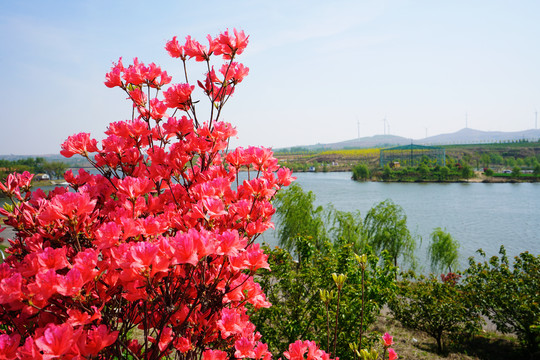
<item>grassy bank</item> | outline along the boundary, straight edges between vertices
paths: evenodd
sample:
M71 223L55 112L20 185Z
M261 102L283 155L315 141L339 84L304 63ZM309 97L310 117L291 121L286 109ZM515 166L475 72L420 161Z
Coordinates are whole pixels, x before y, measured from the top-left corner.
M376 323L372 326L372 330L381 333L388 332L394 336L394 348L399 355L399 359L406 360L494 360L516 360L527 359L527 357L520 348L516 337L511 335L504 335L495 331L492 327L486 329L480 334L475 336L468 341L457 344L451 344L447 352L440 354L436 354L437 346L435 340L422 332L405 328L395 319L389 310L383 309L377 319Z

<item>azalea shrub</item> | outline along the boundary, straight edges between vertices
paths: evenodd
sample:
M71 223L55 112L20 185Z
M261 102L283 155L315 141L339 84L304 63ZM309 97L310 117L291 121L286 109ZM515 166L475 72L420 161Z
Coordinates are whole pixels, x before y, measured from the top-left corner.
M220 120L224 106L250 69L235 61L249 43L243 31L226 31L215 37L207 36L208 44L204 45L188 36L182 45L175 37L166 44L167 52L179 61L183 82L171 85L172 77L155 63L145 64L136 58L126 67L120 59L106 76L105 86L123 91L129 100L131 119L110 123L100 143L86 132L70 136L61 146L64 157L83 156L95 168L95 172L65 173L66 187L59 187L47 193L41 190L31 191L32 174L10 174L0 189L12 201L0 212L17 234L9 242L8 257L0 267L0 359L21 359L215 359L238 358L268 359L272 356L246 311L271 306L253 275L260 269L269 269L267 256L254 240L270 226L274 209L270 202L279 189L290 184L293 179L290 170L279 167L270 149L256 147L228 149L229 139L237 134L234 126ZM291 344L284 356L289 359L329 359L328 354L307 341ZM188 63L191 59L206 64L207 71L197 88L188 81ZM202 119L196 109L203 99L210 105L207 117Z

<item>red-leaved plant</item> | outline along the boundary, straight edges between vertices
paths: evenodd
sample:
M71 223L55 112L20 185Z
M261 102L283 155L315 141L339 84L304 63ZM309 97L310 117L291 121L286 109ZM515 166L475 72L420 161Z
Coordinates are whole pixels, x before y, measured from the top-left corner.
M233 126L219 120L223 107L249 70L234 59L244 51L249 39L242 30L207 37L209 43L206 47L188 36L184 45L180 45L175 37L165 45L170 55L181 60L186 83L170 85L171 77L154 63L146 65L136 59L127 68L119 61L106 76L106 86L121 88L133 103L132 120L110 123L100 144L86 132L71 136L61 146L63 156L82 155L98 170L93 175L81 169L76 175L69 171L64 176L70 187L59 187L47 194L40 190L30 191L31 174L12 174L0 188L13 202L0 211L6 224L14 228L16 235L10 241L9 255L0 268L0 359L165 359L229 359L238 358L269 359L271 355L246 313L246 306L258 308L271 306L253 275L260 268L268 268L267 257L254 240L272 225L271 220L274 210L270 202L277 190L290 184L294 178L288 169L280 168L270 149L253 147L228 150L229 138L237 133ZM209 118L204 121L197 117L193 86L188 83L187 61L192 58L207 64L205 80L197 82L210 104ZM283 354L290 359L329 359L328 355L309 342L291 344L290 351ZM216 71L211 63L219 54L225 63ZM239 171L246 171L247 180L239 181Z

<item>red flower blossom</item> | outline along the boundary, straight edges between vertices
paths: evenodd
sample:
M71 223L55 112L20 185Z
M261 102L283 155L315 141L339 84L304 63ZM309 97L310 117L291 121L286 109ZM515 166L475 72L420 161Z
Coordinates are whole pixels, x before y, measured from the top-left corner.
M185 45L184 45L183 49L187 57L191 58L195 58L196 61L204 61L209 59L209 54L205 46L201 45L198 41L192 40L190 36L187 36Z
M234 28L232 34L227 30L218 36L217 41L221 46L218 54L218 51L214 51L217 55L222 54L224 59L231 59L235 55L240 55L244 50L247 46L249 36L245 35L244 31L238 31Z
M167 90L163 94L165 98L167 106L170 108L177 108L181 110L189 110L191 103L191 94L195 86L191 86L188 84L178 84L172 86Z
M181 58L182 60L186 60L186 56L184 52L184 47L179 45L176 35L171 40L167 42L165 48L171 57L177 58Z
M219 350L215 350L210 349L203 351L203 360L224 360L228 359L227 353L223 351Z
M118 63L114 65L111 69L111 72L110 72L106 74L106 78L105 85L110 88L116 87L117 86L121 87L123 86L122 77L122 73L124 72L124 68L122 63L122 59L120 56Z
M69 158L76 154L78 154L87 157L89 153L98 151L97 144L97 140L93 139L90 139L90 134L86 133L81 133L71 136L61 145L62 149L60 153L64 156Z
M0 359L11 360L16 358L16 352L19 345L20 339L20 335L16 334L11 335L5 334L0 334Z
M71 325L67 324L56 325L50 322L40 335L36 338L35 342L37 346L43 353L43 359L47 360L57 358L69 353L73 352L73 348L82 332L78 331L75 331Z
M382 337L383 342L385 347L391 346L393 343L393 338L389 333L385 333Z
M77 344L80 351L83 356L87 357L91 356L95 356L104 348L113 344L116 340L118 336L118 331L110 332L106 325L102 324L100 326L94 327L89 330L85 332L84 336L80 336Z

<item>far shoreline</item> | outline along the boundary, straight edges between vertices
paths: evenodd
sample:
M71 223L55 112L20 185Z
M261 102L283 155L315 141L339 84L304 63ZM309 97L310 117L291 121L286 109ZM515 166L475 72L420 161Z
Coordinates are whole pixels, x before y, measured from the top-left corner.
M370 182L393 183L487 183L491 184L506 183L536 183L540 182L540 178L517 178L503 177L488 177L477 171L475 178L452 180L435 180L421 179L407 180L395 179L385 180L378 178L373 178L362 180L353 180L351 176L351 180L359 182ZM351 170L343 169L338 170L326 171L294 171L293 174L300 173L307 174L309 173L314 174L335 173L352 172Z

